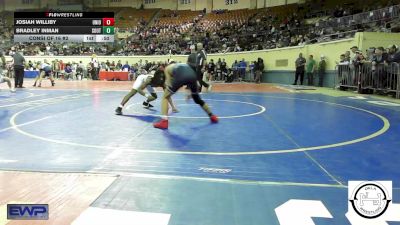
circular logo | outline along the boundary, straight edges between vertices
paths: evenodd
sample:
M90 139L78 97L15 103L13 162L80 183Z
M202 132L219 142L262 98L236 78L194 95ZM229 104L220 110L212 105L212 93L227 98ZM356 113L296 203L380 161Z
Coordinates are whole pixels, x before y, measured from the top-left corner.
M389 193L383 185L376 182L366 182L360 184L353 192L349 201L350 201L355 212L359 215L365 218L372 219L376 218L384 214L388 207L391 201Z

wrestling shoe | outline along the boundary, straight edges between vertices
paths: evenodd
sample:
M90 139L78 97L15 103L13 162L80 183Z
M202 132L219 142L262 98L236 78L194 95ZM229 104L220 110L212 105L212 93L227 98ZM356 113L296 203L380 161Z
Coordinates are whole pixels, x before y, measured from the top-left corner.
M168 129L168 120L162 119L160 121L153 124L154 128L163 129Z
M149 108L153 108L154 106L149 103L144 101L143 103L143 107L147 109Z
M211 83L207 89L207 92L211 92L212 88L212 87Z
M10 90L10 92L14 92L12 93L16 92L15 88L11 87Z
M55 82L51 82L52 86L55 86Z
M212 115L211 117L210 115L210 119L212 123L218 123L219 120L217 116L216 115Z
M122 115L122 108L121 107L117 107L115 111L115 114L118 115Z

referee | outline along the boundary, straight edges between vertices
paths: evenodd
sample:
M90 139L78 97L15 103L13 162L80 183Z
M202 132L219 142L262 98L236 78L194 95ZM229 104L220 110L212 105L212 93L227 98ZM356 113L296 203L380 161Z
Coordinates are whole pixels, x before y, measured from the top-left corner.
M24 67L25 59L18 50L17 48L16 51L14 55L12 56L13 58L14 63L15 81L15 88L25 88L23 87L24 71Z
M203 47L203 45L202 43L198 43L197 46L197 55L195 73L196 71L197 78L200 84L199 87L200 90L199 91L201 92L203 86L209 90L207 91L211 91L211 88L212 86L204 81L203 80L203 74L205 70L205 67L207 59L207 55Z

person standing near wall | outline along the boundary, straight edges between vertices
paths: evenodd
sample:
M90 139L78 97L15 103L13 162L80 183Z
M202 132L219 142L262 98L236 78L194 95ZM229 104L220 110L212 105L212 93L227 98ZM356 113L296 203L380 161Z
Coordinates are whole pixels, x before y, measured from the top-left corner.
M307 74L308 84L309 86L313 86L314 84L314 75L316 67L316 62L313 58L313 55L311 55L310 54L309 59L307 63Z
M231 67L232 71L232 76L233 80L237 80L238 74L238 64L237 60L235 60Z
M93 53L91 61L92 67L92 79L94 80L98 80L99 67L99 63L96 57L98 57L94 54Z
M18 49L16 49L16 51L14 55L13 56L12 55L14 64L15 80L15 88L23 88L24 70L25 59L22 55Z
M326 70L326 65L325 56L323 55L321 55L321 58L318 66L318 70L319 80L318 78L319 83L319 87L323 87L323 82Z
M239 62L239 80L240 82L245 79L246 72L247 66L247 64L244 58Z
M300 82L302 86L303 84L304 79L304 75L305 69L306 59L304 58L302 52L301 54L300 52L299 57L295 62L296 68L295 76L295 80L293 84L293 85L297 85L298 78L300 77Z
M255 76L255 82L259 84L261 81L261 77L265 67L264 64L264 63L262 58L258 58L257 63L256 61Z

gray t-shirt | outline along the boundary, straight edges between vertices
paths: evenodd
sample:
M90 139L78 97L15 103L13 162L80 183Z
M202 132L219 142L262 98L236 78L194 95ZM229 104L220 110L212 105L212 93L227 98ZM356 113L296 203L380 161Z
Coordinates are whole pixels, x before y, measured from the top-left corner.
M18 52L16 52L13 56L14 62L14 66L24 66L25 58Z

